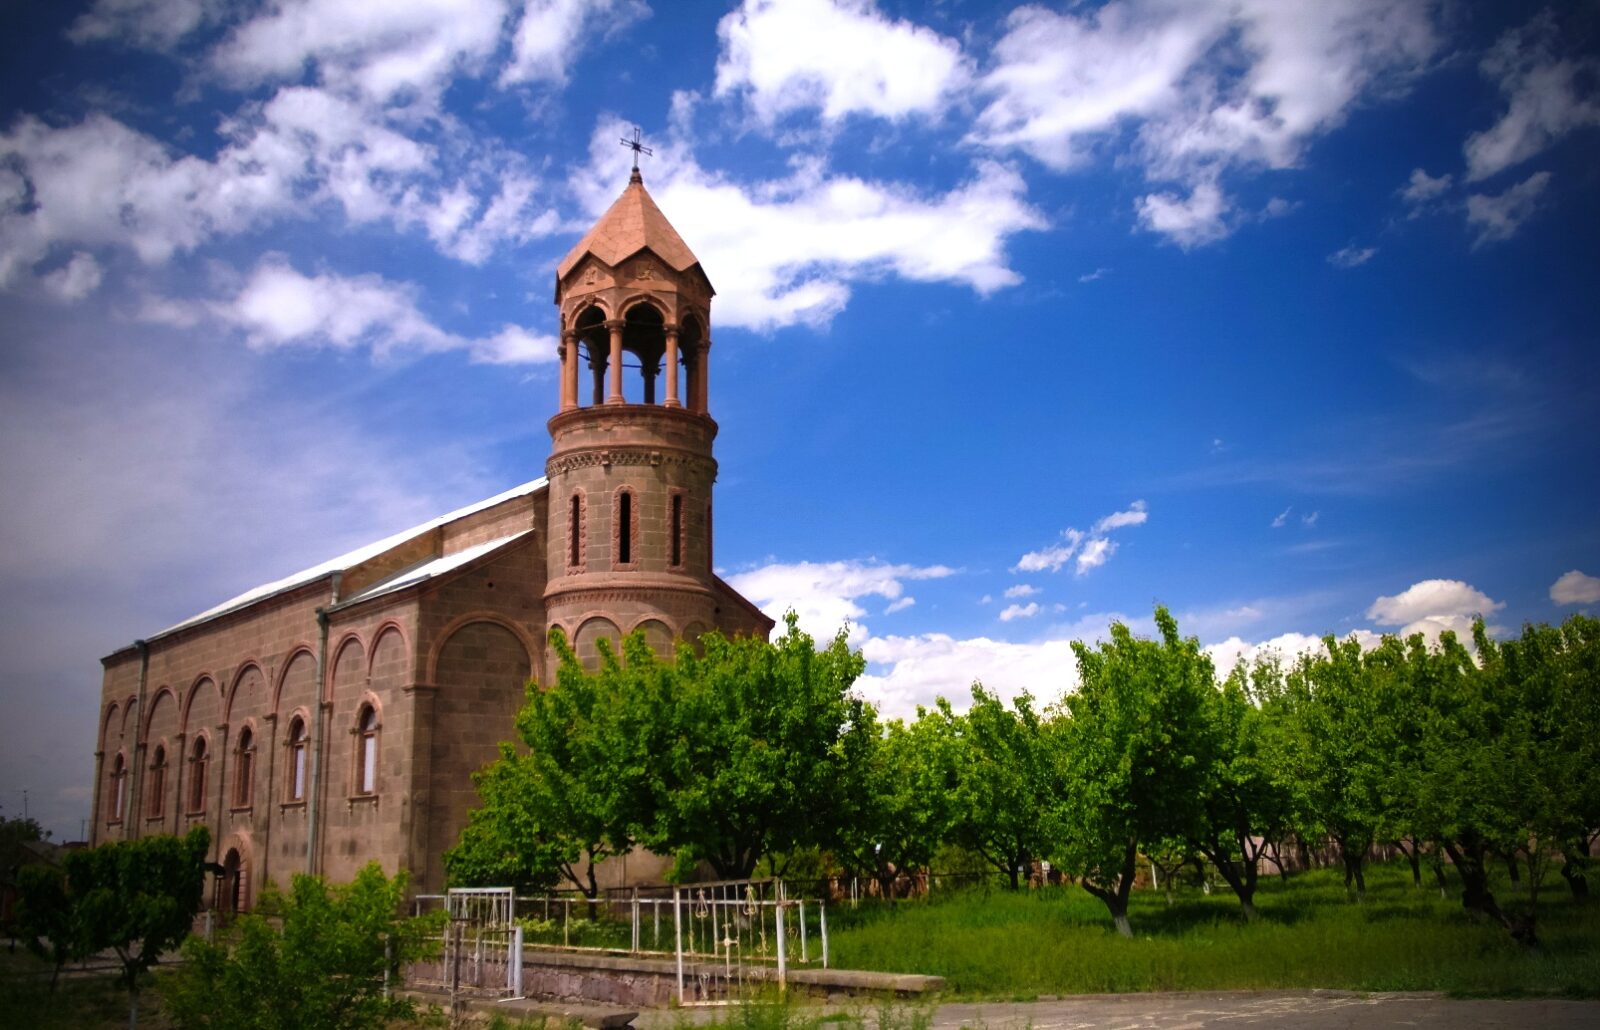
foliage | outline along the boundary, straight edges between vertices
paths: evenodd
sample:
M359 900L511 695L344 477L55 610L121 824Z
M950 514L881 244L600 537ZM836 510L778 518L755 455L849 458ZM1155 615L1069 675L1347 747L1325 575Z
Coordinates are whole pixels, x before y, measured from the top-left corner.
M263 891L257 911L240 917L227 940L214 943L192 938L184 947L185 964L162 986L163 994L174 1021L184 1030L349 1030L382 1026L413 1011L409 1000L384 997L384 984L406 963L420 957L429 942L422 922L400 917L407 889L404 872L388 879L374 861L361 870L349 885L330 886L319 877L296 874L286 895L270 887Z
M1044 817L1044 775L1049 761L1041 722L1027 693L1015 697L1010 709L996 696L975 683L972 689L972 705L964 716L956 716L942 697L931 719L948 746L953 772L950 837L958 846L982 856L988 864L1007 876L1011 889L1019 887L1019 872L1043 851L1041 829Z
M1120 934L1131 936L1127 902L1134 882L1139 844L1182 832L1195 824L1196 782L1205 774L1208 741L1202 727L1205 705L1215 689L1211 663L1194 638L1182 638L1169 611L1158 606L1155 614L1160 640L1137 640L1121 622L1111 625L1110 640L1093 649L1075 641L1080 687L1062 701L1066 713L1051 722L1050 732L1056 763L1050 854L1109 910Z
M847 806L835 817L839 827L833 846L849 871L863 872L879 879L882 896L889 897L895 877L928 866L948 831L956 772L952 742L941 714L919 710L916 721L891 720L879 730L870 708L863 712L861 732L850 735L846 742L854 750L845 756Z
M21 900L22 917L31 950L52 960L58 968L65 961L109 950L116 952L121 968L119 982L128 994L131 1024L136 1024L142 975L187 936L202 902L205 857L211 841L207 829L198 826L183 838L163 835L107 844L66 854L61 875L30 870Z

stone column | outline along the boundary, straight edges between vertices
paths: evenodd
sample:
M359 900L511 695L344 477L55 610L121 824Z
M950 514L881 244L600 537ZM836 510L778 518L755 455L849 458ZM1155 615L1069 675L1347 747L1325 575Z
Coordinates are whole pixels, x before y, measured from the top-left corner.
M701 342L695 370L694 410L702 414L709 414L709 353L712 341L708 337Z
M620 320L611 320L604 323L609 331L610 354L609 359L609 392L606 400L606 404L621 404L625 402L622 380L622 344L624 323Z
M576 332L570 331L562 333L560 410L565 411L578 406L578 341Z
M665 330L666 344L665 362L666 368L666 393L664 407L680 407L679 396L679 328L675 325L668 325Z

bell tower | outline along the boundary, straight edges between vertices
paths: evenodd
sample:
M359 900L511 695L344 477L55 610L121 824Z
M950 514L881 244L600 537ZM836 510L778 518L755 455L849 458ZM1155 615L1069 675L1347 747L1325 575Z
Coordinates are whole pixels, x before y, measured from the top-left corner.
M711 449L718 428L708 409L709 309L714 290L699 262L653 201L636 166L623 193L557 267L555 290L561 329L560 409L548 422L553 448L547 463L550 513L545 601L550 626L561 626L586 664L596 661L596 641L642 628L658 654L669 654L674 638L692 638L723 622L721 607L729 590L712 572L712 489L718 468Z

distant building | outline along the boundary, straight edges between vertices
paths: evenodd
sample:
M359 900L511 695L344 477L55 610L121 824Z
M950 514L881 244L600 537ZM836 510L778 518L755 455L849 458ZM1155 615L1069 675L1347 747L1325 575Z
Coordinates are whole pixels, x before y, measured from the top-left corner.
M497 742L510 738L526 682L553 672L546 630L559 625L587 663L598 661L597 641L640 629L660 653L715 626L728 634L767 635L773 622L714 574L712 554L713 422L708 409L711 285L698 261L650 197L637 170L622 195L559 265L554 291L562 329L559 410L548 422L553 442L544 477L276 582L268 583L106 657L95 763L94 843L209 826L223 877L217 902L225 908L249 908L262 881L307 871L346 881L369 860L410 872L414 891L432 893L445 885L441 854L453 845L476 798L469 774L495 757Z

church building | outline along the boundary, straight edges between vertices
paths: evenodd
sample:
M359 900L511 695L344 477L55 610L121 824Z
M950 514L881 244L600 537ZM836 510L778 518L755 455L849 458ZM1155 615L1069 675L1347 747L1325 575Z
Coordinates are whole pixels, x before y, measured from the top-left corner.
M342 882L374 858L389 872L408 870L416 893L444 889L443 852L454 844L476 799L470 774L495 758L498 741L510 739L529 678L547 684L555 668L546 632L560 626L586 664L598 662L597 641L641 630L659 654L714 627L729 635L767 635L773 622L714 573L713 561L714 422L708 408L712 285L699 262L651 198L636 167L623 194L559 264L554 288L561 329L559 407L547 424L553 441L544 476L286 578L263 585L106 657L95 761L93 843L209 827L223 876L216 901L226 909L250 908L262 882L308 871Z

